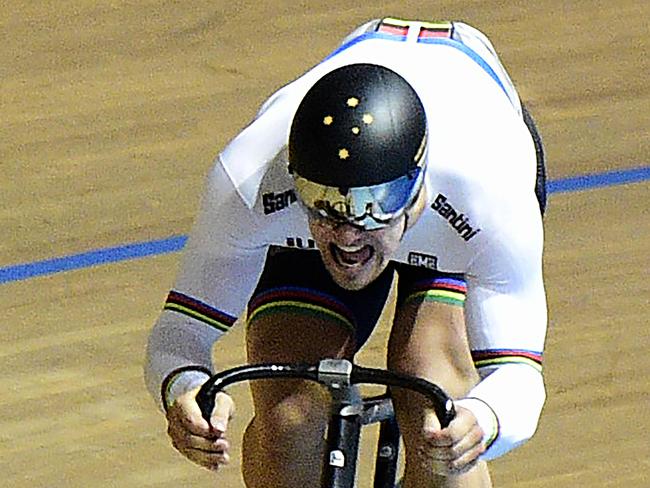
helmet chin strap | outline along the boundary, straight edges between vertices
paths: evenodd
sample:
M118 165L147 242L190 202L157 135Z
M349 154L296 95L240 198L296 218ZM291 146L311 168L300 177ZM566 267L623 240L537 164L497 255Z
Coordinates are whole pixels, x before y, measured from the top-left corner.
M408 228L409 216L408 212L406 212L405 215L404 226L401 238L399 239L401 240L405 234Z

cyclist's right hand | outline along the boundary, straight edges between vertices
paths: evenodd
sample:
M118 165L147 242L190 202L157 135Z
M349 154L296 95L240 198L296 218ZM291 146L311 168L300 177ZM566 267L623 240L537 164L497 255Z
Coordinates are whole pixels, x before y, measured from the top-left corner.
M215 396L215 406L212 413L210 424L204 419L195 398L200 388L196 388L178 397L169 408L167 412L168 427L167 431L173 445L177 450L190 460L199 465L209 469L216 470L219 466L228 464L230 460L229 452L230 444L225 435L229 421L234 411L234 403L230 396L221 392Z

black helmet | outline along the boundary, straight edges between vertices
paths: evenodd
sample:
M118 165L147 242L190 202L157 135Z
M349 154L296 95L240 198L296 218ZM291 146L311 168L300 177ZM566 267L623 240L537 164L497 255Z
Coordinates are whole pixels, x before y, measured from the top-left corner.
M422 184L427 135L427 124L424 108L416 92L405 79L390 69L375 64L351 64L331 71L317 81L307 93L298 108L291 127L288 146L290 169L295 179L299 197L307 208L324 216L346 221L368 228L379 228L406 210L416 197Z

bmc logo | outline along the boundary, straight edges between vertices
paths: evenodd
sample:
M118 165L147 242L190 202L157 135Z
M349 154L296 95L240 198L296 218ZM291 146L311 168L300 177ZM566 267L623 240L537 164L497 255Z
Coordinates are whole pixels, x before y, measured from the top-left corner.
M458 234L462 238L467 242L482 230L479 228L475 228L470 224L469 217L462 213L459 213L451 204L447 202L447 197L439 193L436 198L431 207L434 210L447 221Z
M432 270L437 270L438 260L436 256L433 256L416 252L409 252L408 259L408 264L412 266L423 267Z
M294 191L295 190L287 190L280 193L269 192L262 195L262 201L265 215L268 215L284 209L298 200Z

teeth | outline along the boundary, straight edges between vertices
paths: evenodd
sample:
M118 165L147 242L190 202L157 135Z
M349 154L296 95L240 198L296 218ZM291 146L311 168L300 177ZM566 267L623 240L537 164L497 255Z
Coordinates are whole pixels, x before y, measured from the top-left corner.
M339 246L332 244L331 247L333 257L337 261L339 265L349 269L358 268L365 265L373 254L369 245L353 246Z
M346 252L350 252L350 253L359 251L365 246L344 246L338 245L337 247L342 250Z

